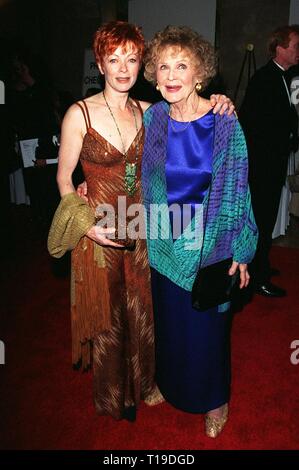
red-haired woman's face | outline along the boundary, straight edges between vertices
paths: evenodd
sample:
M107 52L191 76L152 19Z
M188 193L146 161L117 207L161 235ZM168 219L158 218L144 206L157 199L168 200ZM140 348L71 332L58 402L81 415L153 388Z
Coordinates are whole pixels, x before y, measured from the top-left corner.
M104 75L106 84L116 91L125 92L131 89L136 82L140 67L141 66L140 59L138 52L135 48L129 45L126 48L118 47L112 54L105 56L102 63L98 64L100 72Z

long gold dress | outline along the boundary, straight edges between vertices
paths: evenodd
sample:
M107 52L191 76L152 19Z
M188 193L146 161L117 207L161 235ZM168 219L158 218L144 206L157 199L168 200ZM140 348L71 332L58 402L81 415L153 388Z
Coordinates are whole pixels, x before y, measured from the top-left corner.
M111 324L109 329L97 335L92 342L92 351L94 378L94 397L96 409L99 414L108 414L117 419L121 419L126 408L132 406L138 406L140 400L149 397L154 389L154 333L150 276L145 239L137 239L134 251L107 247L103 248L110 300ZM141 203L140 174L144 135L143 126L138 132L127 153L129 161L134 162L138 151L137 192L132 196L128 196L125 191L124 180L125 163L123 154L92 128L86 102L80 105L85 119L87 130L83 142L80 159L87 184L89 205L95 209L98 204L109 203L117 209L118 196L126 196L127 208L131 203ZM79 287L88 293L85 307L88 311L96 306L101 295L105 294L100 276L97 281L98 272L96 256L97 245L90 239L84 236L72 253L72 266L86 268L83 281L78 273L78 269L73 269L72 283L74 288L72 299L72 316L76 317L76 291Z

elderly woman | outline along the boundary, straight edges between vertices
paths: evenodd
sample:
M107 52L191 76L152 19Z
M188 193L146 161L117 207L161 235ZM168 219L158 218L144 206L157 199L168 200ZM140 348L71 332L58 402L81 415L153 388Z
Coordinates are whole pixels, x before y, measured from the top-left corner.
M157 33L149 45L145 58L145 77L159 89L165 101L159 102L147 110L144 117L146 133L142 166L142 181L143 195L148 217L148 234L147 241L150 265L152 269L152 287L154 303L156 354L156 381L165 399L177 408L188 412L205 414L205 429L208 436L215 437L221 432L227 420L230 395L230 304L221 304L202 312L192 309L190 292L199 267L203 267L232 256L233 261L228 274L240 271L240 289L248 285L247 263L251 261L256 248L257 234L247 181L247 154L243 133L236 117L214 115L210 102L198 96L215 73L215 58L212 46L195 32L187 27L169 26L161 32ZM204 241L202 249L190 250L186 224L178 217L185 214L165 210L168 228L162 227L163 211L160 219L153 218L152 207L166 208L176 203L183 211L189 210L194 219L197 204L203 204ZM153 228L159 236L153 237Z

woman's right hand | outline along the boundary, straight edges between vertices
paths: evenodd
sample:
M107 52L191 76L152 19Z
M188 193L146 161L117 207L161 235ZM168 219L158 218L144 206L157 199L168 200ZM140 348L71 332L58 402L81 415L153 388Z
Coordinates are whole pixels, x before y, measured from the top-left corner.
M87 182L85 181L78 185L78 186L76 190L77 195L81 197L85 202L88 202L87 192L88 190L87 186Z
M108 238L107 239L107 235L115 233L115 228L104 228L100 226L96 225L90 228L90 230L86 233L86 237L87 236L98 244L102 246L105 246L119 248L124 248L123 245L118 244L116 243L112 240Z
M118 244L113 241L107 237L107 235L115 233L115 228L104 228L95 224L86 234L87 236L98 244L102 246L108 246L118 248L124 248L123 245ZM76 192L82 199L88 202L87 191L88 190L86 181L85 181L78 185Z

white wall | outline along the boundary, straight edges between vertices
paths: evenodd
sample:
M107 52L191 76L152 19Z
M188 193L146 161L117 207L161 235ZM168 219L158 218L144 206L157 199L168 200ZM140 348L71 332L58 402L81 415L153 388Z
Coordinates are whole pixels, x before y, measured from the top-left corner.
M290 0L290 9L289 24L299 24L299 1L297 0Z
M214 45L215 29L216 7L216 0L129 0L129 21L142 27L146 40L151 39L156 32L169 24L178 25L183 25L188 26L196 30Z

